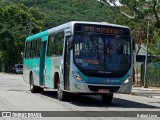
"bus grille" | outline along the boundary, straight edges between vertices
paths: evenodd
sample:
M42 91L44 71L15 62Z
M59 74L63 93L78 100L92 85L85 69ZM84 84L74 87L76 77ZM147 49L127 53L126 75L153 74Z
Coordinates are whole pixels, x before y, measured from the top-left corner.
M99 89L107 89L111 92L117 92L120 88L120 86L115 86L117 87L113 86L115 87L109 86L98 86L88 85L88 88L91 90L89 91L98 92Z

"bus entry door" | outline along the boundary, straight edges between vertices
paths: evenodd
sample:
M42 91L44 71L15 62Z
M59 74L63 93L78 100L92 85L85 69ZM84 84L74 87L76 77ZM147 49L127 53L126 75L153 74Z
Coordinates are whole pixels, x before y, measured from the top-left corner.
M66 36L65 38L66 40L65 41L65 45L64 60L64 89L69 90L70 83L69 83L70 69L70 53L71 47L70 46L71 42L70 44L71 34L70 36Z
M45 64L45 60L46 46L46 41L43 41L43 37L42 40L41 46L40 59L40 85L44 86L45 84L44 76Z

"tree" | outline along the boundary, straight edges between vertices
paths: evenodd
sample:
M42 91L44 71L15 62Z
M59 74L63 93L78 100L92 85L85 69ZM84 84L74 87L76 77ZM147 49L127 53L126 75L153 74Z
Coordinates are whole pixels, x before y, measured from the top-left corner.
M137 44L138 46L137 55L139 51L142 43L144 44L146 40L147 25L148 17L149 17L150 26L149 27L149 34L150 32L149 40L149 44L150 48L149 49L149 53L154 54L158 52L159 50L159 48L157 48L159 30L160 28L160 19L159 15L160 11L160 1L158 0L118 0L102 0L100 1L106 5L111 5L111 4L116 7L113 7L113 10L117 12L114 13L119 13L115 15L116 17L115 23L126 25L128 25L132 30L134 40ZM119 1L122 4L115 4ZM157 50L153 52L154 51L152 49Z
M88 0L54 0L20 0L0 0L0 13L0 20L3 22L0 22L0 58L2 63L5 63L5 66L10 66L10 64L14 64L15 63L23 61L20 54L23 50L24 46L24 41L27 36L41 31L43 28L43 30L48 29L67 22L72 21L90 21L105 22L109 22L113 21L112 14L113 14L109 6L106 10L106 7L101 5L98 1L92 0L88 1Z
M42 20L43 18L43 14L39 13L38 9L32 8L33 7L29 8L27 7L22 4L6 4L6 2L4 6L3 4L0 10L0 17L1 21L0 28L0 60L3 65L8 70L10 66L12 66L16 63L22 62L22 57L21 53L23 53L24 47L24 41L26 37L30 34L38 32L42 30L44 21Z

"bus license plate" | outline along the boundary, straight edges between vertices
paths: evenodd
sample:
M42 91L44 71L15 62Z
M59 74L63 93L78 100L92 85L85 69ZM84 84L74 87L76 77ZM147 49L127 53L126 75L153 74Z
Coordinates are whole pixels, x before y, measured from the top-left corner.
M107 89L99 89L98 92L101 93L109 93L109 90Z

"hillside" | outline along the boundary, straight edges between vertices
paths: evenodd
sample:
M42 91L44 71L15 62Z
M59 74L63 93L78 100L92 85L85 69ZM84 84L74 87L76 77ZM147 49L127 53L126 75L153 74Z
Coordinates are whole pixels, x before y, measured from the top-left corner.
M104 6L99 2L95 0L55 0L16 0L12 0L12 2L9 0L0 0L3 2L7 2L10 4L13 2L19 4L17 3L22 3L29 7L31 7L38 8L40 12L44 14L45 17L44 18L45 24L44 29L50 28L66 22L71 21L75 21L73 20L80 21L89 21L108 22L112 22L113 20L113 15L109 7Z

